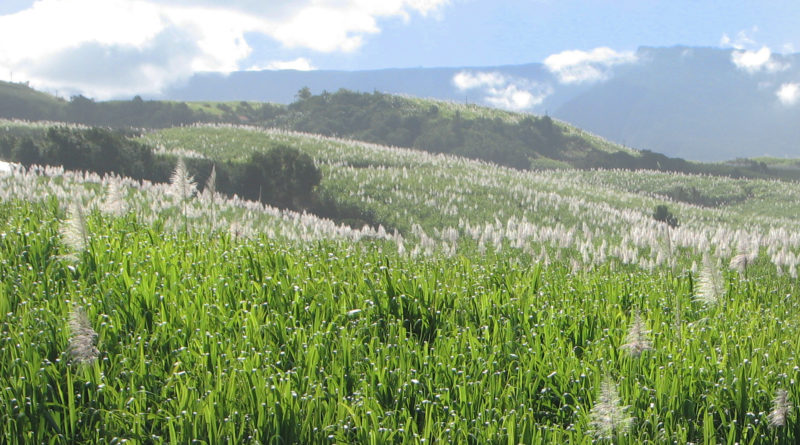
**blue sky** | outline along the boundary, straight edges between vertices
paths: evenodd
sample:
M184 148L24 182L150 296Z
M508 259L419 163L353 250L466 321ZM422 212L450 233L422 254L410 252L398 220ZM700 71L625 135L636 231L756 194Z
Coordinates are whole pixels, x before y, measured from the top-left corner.
M488 66L550 61L566 63L589 54L622 60L639 46L671 46L675 45L728 47L763 55L800 51L800 6L794 1L516 0L41 0L0 0L0 80L26 81L42 89L81 92L94 98L129 97L134 94L153 94L200 71L229 71L251 69L330 69L353 70L397 67Z

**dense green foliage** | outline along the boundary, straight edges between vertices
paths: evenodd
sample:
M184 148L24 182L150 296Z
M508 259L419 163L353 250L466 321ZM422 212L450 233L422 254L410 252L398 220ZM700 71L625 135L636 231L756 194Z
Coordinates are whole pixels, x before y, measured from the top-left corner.
M0 81L0 118L34 120L57 120L63 117L60 112L65 106L64 101L58 99L51 95L37 91L31 88L27 84L11 83Z
M161 128L171 126L185 125L205 119L204 115L193 111L184 103L179 103L164 101L144 101L138 95L129 101L96 102L83 96L74 96L63 110L63 114L67 121L98 126Z
M7 315L0 326L0 437L6 443L88 443L130 441L141 443L331 443L587 443L591 441L588 429L600 382L607 376L619 384L619 394L635 422L629 433L615 438L615 443L672 442L794 443L800 434L794 415L786 427L768 428L767 417L776 388L786 388L796 401L798 318L795 282L759 266L749 271L749 279L726 273L724 303L710 308L692 301L694 275L602 269L574 274L562 266L543 267L503 256L423 260L333 243L300 246L272 240L237 241L225 235L167 235L141 225L131 216L116 220L89 214L90 244L75 266L59 258L66 248L57 239L62 210L52 201L46 205L7 201L0 212L0 310ZM97 331L100 359L89 365L69 364L67 319L75 304L85 307L90 325ZM642 313L654 347L635 358L621 349L636 310Z
M295 130L325 135L338 135L360 140L394 146L419 148L427 151L449 153L493 162L502 165L523 169L530 168L530 158L541 157L560 159L567 153L567 145L576 142L567 139L549 117L528 116L515 123L498 118L481 117L464 118L458 110L452 115L441 113L437 105L432 104L426 109L415 109L409 99L379 93L363 94L342 90L334 94L323 93L317 96L305 96L289 106L288 126Z
M144 179L156 182L165 182L168 178L174 161L165 157L154 154L152 149L130 139L127 134L100 128L79 129L53 126L46 129L11 128L0 134L0 157L29 166L33 164L50 165L60 165L69 170L85 170L103 174L111 173L136 179Z
M319 184L322 176L308 155L287 146L279 146L265 152L257 152L253 153L241 172L241 179L238 180L243 197L251 200L264 201L263 197L268 195L271 202L282 208L302 208L302 204L311 202L313 189Z

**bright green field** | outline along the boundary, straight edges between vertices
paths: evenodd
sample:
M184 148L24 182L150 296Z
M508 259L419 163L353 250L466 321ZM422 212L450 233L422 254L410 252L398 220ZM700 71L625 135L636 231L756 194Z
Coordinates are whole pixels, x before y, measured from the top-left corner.
M183 128L147 135L168 150L189 150L217 159L241 157L276 143L289 143L313 155L323 171L325 189L378 212L400 230L392 236L328 226L319 220L231 200L214 204L196 196L183 206L158 185L123 183L130 208L123 217L101 213L105 181L56 172L0 177L0 411L0 443L472 443L787 443L800 441L796 410L789 410L784 426L769 427L775 392L786 389L790 403L798 401L800 310L797 270L800 242L796 209L799 184L615 171L521 172L458 159L313 136L230 128ZM69 320L76 304L85 309L100 355L92 364L72 363ZM87 210L88 248L76 252L61 233L75 219L64 211L68 201L79 199ZM604 440L597 432L604 379L618 390L614 416L631 419ZM702 256L719 257L722 288L715 304L697 302L704 273ZM660 192L676 185L696 187L722 203L714 208L667 201ZM637 310L651 347L636 357L625 348ZM682 224L671 230L651 219L653 205L667 202ZM759 255L743 274L725 267L734 254L751 249ZM238 221L248 228L246 237L228 227Z
M776 388L786 388L796 400L799 308L795 281L772 275L762 266L750 270L748 280L726 273L727 297L710 309L692 301L692 276L624 270L571 274L565 267L542 267L501 257L413 260L377 250L376 246L327 243L299 246L262 239L237 243L226 235L164 236L127 218L112 220L90 214L91 245L75 268L55 257L65 251L57 240L58 209L54 205L34 206L17 202L2 205L0 309L5 315L0 346L2 439L7 443L191 442L223 443L412 443L425 442L498 443L587 442L587 418L604 375L618 381L621 399L635 419L629 434L618 438L618 443L677 442L793 443L799 435L796 421L780 429L767 429L766 418ZM84 305L99 339L100 359L90 366L68 365L65 354L69 332L65 324L73 302ZM639 308L650 330L654 349L634 359L621 349L634 308Z

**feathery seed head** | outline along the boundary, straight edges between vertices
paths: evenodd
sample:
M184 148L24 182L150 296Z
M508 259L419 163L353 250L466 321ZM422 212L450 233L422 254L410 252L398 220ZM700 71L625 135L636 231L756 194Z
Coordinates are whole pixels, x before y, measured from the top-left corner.
M712 305L716 304L725 292L722 274L718 265L714 265L709 257L705 256L703 261L703 265L698 278L695 300L708 305Z
M196 184L192 175L190 175L182 158L179 158L170 179L170 192L176 197L181 200L185 200L191 197L196 191Z
M116 181L110 181L108 186L103 204L103 208L106 213L116 216L122 216L127 212L128 208L124 190Z
M597 400L589 413L590 419L590 433L600 439L608 439L612 438L617 434L624 434L629 431L633 423L633 418L626 413L628 406L622 406L616 384L609 376L606 376L601 384Z
M79 254L87 249L89 242L88 238L89 236L84 212L82 206L77 202L73 202L69 205L67 218L62 224L60 228L60 233L64 243L71 252L72 256Z
M784 389L778 389L776 395L773 401L773 407L768 417L770 427L780 427L785 425L787 418L793 407L791 403L788 399L788 392Z
M731 258L730 262L729 267L738 271L740 275L744 275L746 270L755 260L757 256L757 250L756 252L746 253L742 253L738 254Z
M82 307L75 306L70 313L69 324L71 335L69 341L68 353L72 363L83 364L91 364L99 355L99 351L95 346L95 341L98 335L92 328L85 311Z
M638 310L637 310L628 332L626 340L627 343L620 347L627 350L630 355L634 357L640 356L643 351L653 349L651 340L648 335L650 331L646 329L645 323L644 323Z
M207 179L205 184L204 193L208 192L207 193L213 201L214 194L216 193L216 176L215 165L213 165L210 173Z

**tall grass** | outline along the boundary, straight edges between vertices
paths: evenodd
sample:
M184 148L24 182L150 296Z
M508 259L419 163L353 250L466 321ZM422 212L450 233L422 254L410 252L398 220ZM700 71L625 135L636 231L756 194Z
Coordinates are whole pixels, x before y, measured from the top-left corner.
M85 220L93 244L74 267L58 258L65 248L59 240L62 212L54 201L39 204L17 201L0 203L0 313L0 443L189 443L591 443L598 426L591 410L604 400L603 380L613 379L620 405L634 422L614 435L616 443L675 442L795 443L799 435L795 413L785 410L785 423L779 426L773 403L778 389L786 390L786 403L796 400L798 319L797 282L764 264L753 264L746 282L734 271L723 271L725 304L706 305L694 303L693 274L663 268L652 272L604 267L578 271L506 256L410 258L371 241L303 243L265 239L236 240L223 233L167 234L137 223L133 215L113 219L96 212L87 212ZM66 320L79 304L96 335L97 361L75 367L65 354L75 333ZM637 357L625 352L637 310L646 315L652 349Z
M475 162L294 133L205 127L164 131L165 147L194 147L216 160L245 155L265 142L289 141L315 156L327 173L324 185L337 196L393 218L402 234L389 234L381 228L358 230L236 199L189 199L195 184L183 174L184 192L168 194L168 187L120 180L125 189L111 190L112 179L46 169L0 176L0 387L0 443L595 443L798 443L796 412L800 318L796 273L800 255L799 223L788 197L799 192L797 185L640 172L517 172ZM671 202L682 226L668 231L649 217L661 189L679 182L724 197L734 189L761 191L750 203L776 210L758 218L738 205L704 208ZM69 200L85 204L80 213L63 209ZM748 253L745 267L732 259L737 251Z

